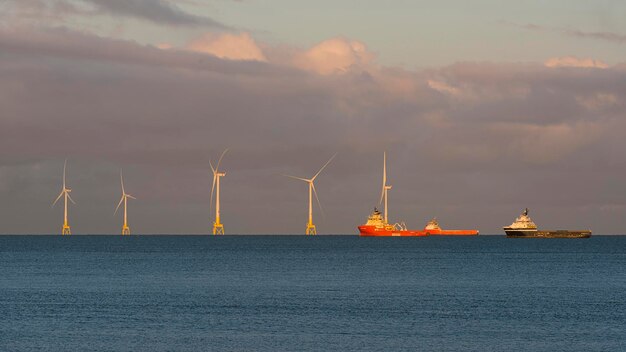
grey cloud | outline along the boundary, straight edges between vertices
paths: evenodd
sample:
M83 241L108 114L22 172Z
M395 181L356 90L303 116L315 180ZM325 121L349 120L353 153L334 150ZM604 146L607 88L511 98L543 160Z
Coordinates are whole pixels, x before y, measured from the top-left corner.
M206 71L211 71L241 75L265 75L300 74L294 70L278 69L271 65L254 61L229 61L221 60L213 56L178 50L163 50L149 45L143 46L131 41L108 39L63 28L48 28L44 31L20 28L0 30L0 44L6 53L10 54L49 57L58 57L66 59L86 60L155 66L164 66Z
M626 42L626 35L624 34L609 32L590 32L578 30L564 29L563 28L562 32L568 35L583 38L587 38L596 39L618 43L622 44Z
M94 14L93 10L77 4L69 0L5 0L0 3L0 18L4 18L6 22L19 23L25 21L33 21L38 24L45 20L48 23L66 23L68 17L74 15L89 16Z
M73 16L91 16L103 14L133 18L149 21L161 25L196 27L203 27L220 30L229 30L231 27L209 17L187 13L175 4L166 0L7 0L0 4L0 17L6 17L12 21L31 20L40 21L44 20L48 23L67 23L67 19Z
M590 227L597 232L610 233L623 232L619 209L626 209L626 193L621 181L626 170L625 148L626 70L552 69L539 64L464 63L421 72L379 68L340 75L320 76L277 65L226 61L200 54L168 50L74 33L49 31L45 33L0 32L0 123L0 213L5 214L1 232L58 232L59 209L50 210L50 204L58 191L63 158L69 157L68 181L78 204L71 212L75 232L118 232L119 220L111 216L119 196L119 167L123 167L127 190L140 199L131 206L131 224L137 233L208 233L211 220L208 204L211 182L208 160L227 147L232 149L224 160L222 216L228 233L302 233L306 217L306 186L280 176L285 173L306 176L316 171L335 151L340 154L319 178L316 186L327 215L325 220L315 213L320 233L353 233L378 201L382 152L388 151L391 212L393 220L404 220L412 227L422 227L431 216L438 216L445 227L477 227L484 233L497 233L526 205L533 210L535 220L545 227ZM441 82L448 90L431 88L429 81Z
M187 13L171 2L164 0L82 0L91 3L96 6L99 10L115 15L127 16L146 20L160 24L164 24L178 26L205 26L220 29L229 29L229 27L211 18Z
M503 22L520 28L535 31L554 32L573 37L602 40L620 44L626 43L626 34L611 32L595 31L584 31L579 29L575 29L555 27L545 26L534 24L518 24L510 22Z

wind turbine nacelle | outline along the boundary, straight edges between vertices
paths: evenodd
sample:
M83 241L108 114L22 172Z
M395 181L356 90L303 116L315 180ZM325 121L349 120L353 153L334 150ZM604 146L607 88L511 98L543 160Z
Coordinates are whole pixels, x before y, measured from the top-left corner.
M391 190L392 188L392 186L390 185L386 186L385 187L386 190Z
M217 173L216 174L216 175L222 177L226 175L226 173L224 172L219 172Z

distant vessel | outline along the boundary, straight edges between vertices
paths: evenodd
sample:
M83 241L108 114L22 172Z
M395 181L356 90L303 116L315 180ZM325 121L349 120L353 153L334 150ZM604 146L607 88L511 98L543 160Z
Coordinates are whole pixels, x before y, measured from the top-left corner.
M503 228L505 231L507 237L530 238L587 238L591 236L591 230L578 230L574 231L564 230L538 230L536 225L528 215L528 208L526 208L518 218L509 226Z
M434 218L430 221L429 221L423 231L428 235L454 236L475 236L479 234L479 230L447 230L441 229L438 222L436 218Z
M379 203L384 202L384 216L375 208L373 213L368 218L367 223L358 227L361 236L365 237L378 236L382 236L387 237L391 236L395 237L412 236L427 236L426 232L418 230L408 230L403 222L392 225L388 223L388 207L387 209L388 199L387 197L388 191L392 189L392 185L387 185L386 162L386 153L384 153L383 177L381 198Z
M428 236L427 232L420 230L407 230L405 223L391 225L385 220L380 212L375 208L373 213L368 218L366 224L359 226L360 236L365 237L375 237L379 236L386 237L396 237L410 236L414 237L419 236Z
M384 201L384 215L375 208L373 213L369 216L367 221L364 225L358 226L360 236L367 237L405 237L403 236L417 237L433 235L458 235L465 236L478 235L478 230L444 230L440 228L436 218L430 221L423 230L408 230L404 222L396 223L392 225L388 223L387 210L387 193L392 187L387 185L386 164L386 154L384 154L383 181L380 204Z

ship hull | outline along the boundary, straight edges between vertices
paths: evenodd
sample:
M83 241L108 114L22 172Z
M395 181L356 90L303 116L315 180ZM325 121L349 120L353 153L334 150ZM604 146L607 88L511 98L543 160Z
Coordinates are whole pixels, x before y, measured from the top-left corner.
M537 230L533 231L517 230L505 229L506 235L507 237L516 238L587 238L591 237L591 231L586 230L580 231L554 230Z
M372 226L360 226L358 227L361 237L424 237L429 235L425 232L427 231L419 230L391 230L383 228Z
M436 236L476 236L480 233L479 232L478 230L446 230L442 229L438 230L423 230L429 234L427 235Z

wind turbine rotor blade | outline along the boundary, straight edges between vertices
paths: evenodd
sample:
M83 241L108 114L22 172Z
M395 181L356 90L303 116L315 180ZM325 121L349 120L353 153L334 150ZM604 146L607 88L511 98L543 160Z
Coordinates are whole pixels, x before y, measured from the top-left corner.
M283 176L299 180L307 182L312 182L312 180L294 176L283 174Z
M136 200L138 198L135 198L135 197L131 195L125 194L126 197Z
M63 196L64 192L63 190L52 204L51 207L53 207L59 200L62 196Z
M120 170L120 178L121 182L122 194L125 194L125 191L123 179L122 170Z
M124 197L123 195L115 210L114 215L116 214L119 208L124 200L125 195Z
M216 173L216 169L214 168L210 159L209 158L209 163L212 171L214 175Z
M219 168L222 160L225 154L227 153L228 149L225 149L222 153L220 157L216 166L216 171L220 172L219 171Z
M379 205L382 204L382 203L384 196L386 184L387 179L386 178L386 152L384 152L384 161L383 174L383 178L381 195L379 203Z
M315 175L316 176L313 176L311 180L313 181L326 167L336 156L337 154L336 152L327 162Z
M65 190L66 186L66 168L67 160L66 158L64 162L63 175L63 187Z
M217 175L218 174L214 173L213 181L212 185L210 201L210 209L212 209L213 199L214 192L216 184L217 176Z
M67 195L67 196L70 201L74 204L76 204L69 194L68 192Z
M321 203L320 201L313 182L311 182L312 187L313 191L314 194L321 212L323 217L325 218L325 214L321 205Z

